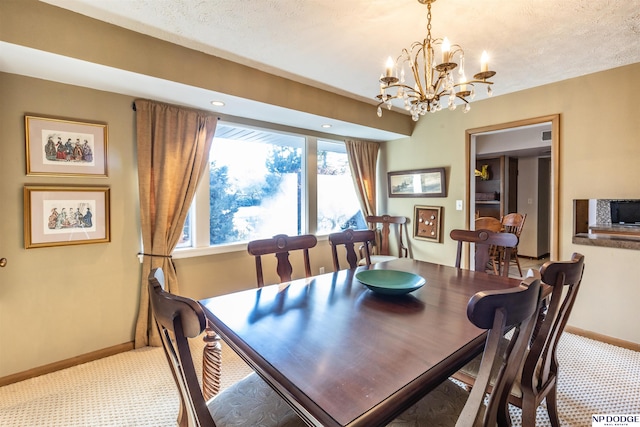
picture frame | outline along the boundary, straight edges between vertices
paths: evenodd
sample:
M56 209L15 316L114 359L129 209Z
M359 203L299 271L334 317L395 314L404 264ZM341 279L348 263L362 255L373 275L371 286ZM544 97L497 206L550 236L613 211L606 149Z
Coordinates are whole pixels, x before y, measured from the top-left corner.
M47 117L41 117L30 115L25 115L26 167L26 175L53 176L68 176L107 177L107 161L108 127L105 123L86 122Z
M59 246L110 242L110 188L105 186L62 186L24 185L24 239L25 249ZM70 215L67 209L72 212Z
M388 187L389 197L446 197L445 167L440 168L388 172Z
M442 215L442 206L420 206L416 205L414 208L414 222L413 220L414 238L425 240L441 243Z

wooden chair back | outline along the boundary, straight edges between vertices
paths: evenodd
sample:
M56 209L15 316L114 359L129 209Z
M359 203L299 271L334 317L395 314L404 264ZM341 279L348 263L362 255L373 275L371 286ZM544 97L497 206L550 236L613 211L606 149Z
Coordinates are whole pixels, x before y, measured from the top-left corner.
M527 214L511 213L506 215L501 218L501 222L504 233L505 232L513 233L520 238L526 218ZM507 258L501 247L497 256L505 258L504 263L505 267L508 269L512 261L516 263L520 276L522 276L522 271L518 256L518 249L516 246L511 252L510 256Z
M526 218L527 214L512 213L502 216L500 221L503 231L514 234L519 238L521 234Z
M492 259L492 246L504 246L506 254L505 260L508 260L512 249L518 245L518 237L511 233L496 233L486 230L461 230L455 229L450 232L450 237L458 242L455 267L460 268L461 264L462 246L464 242L471 243L475 243L475 271L485 272L487 265ZM508 268L500 268L502 276L508 276Z
M480 229L488 230L494 232L502 232L502 224L500 220L496 218L492 217L479 217L475 219L475 230L482 230Z
M504 291L484 291L476 293L470 300L467 307L467 315L470 321L479 328L488 330L484 351L477 378L474 386L455 426L482 426L511 425L507 408L510 392L520 369L534 329L537 311L540 305L541 288L539 278L527 278L522 282L521 286ZM506 331L511 328L514 332L510 342L502 354L501 340ZM486 394L492 388L485 410L484 403ZM492 376L495 381L492 387ZM478 420L482 414L482 421Z
M408 249L405 247L403 242L404 228L408 218L401 216L397 216L383 215L381 216L367 216L366 221L372 229L379 230L380 234L380 242L376 241L376 255L382 255L386 256L393 255L400 258L408 256ZM390 224L397 224L398 237L397 254L392 254L390 250L390 239L389 237L391 229Z
M249 253L255 257L258 288L264 286L264 282L261 255L275 254L277 261L277 268L276 270L281 282L291 281L292 277L293 268L289 259L289 251L303 250L305 273L306 277L312 276L309 257L309 249L315 247L317 243L316 237L310 234L297 236L289 236L281 234L269 239L254 240L248 243L247 249Z
M330 234L328 238L331 246L334 271L339 271L340 269L338 254L338 246L344 245L346 253L346 259L350 269L358 267L359 258L356 252L355 243L362 243L363 252L366 265L371 265L370 252L370 247L375 241L375 232L372 230L356 230L348 229L342 232L334 233Z
M502 232L503 230L502 224L500 220L494 217L477 217L475 220L475 230L488 230L494 232ZM490 249L490 263L493 270L494 274L498 275L502 270L498 268L501 261L499 257L501 253L500 249L496 246L492 246Z
M537 408L543 399L547 398L547 409L552 425L560 425L557 413L556 389L557 385L558 363L556 352L560 337L566 325L577 295L584 271L584 255L574 252L570 261L550 262L545 263L540 269L540 278L543 283L553 288L550 295L545 300L550 299L544 315L539 317L535 332L535 337L524 363L521 380L522 396L522 402L517 402L522 409L523 426L534 426Z
M152 270L148 278L148 289L152 314L160 335L164 351L175 381L180 393L180 410L178 419L179 425L215 427L215 423L209 411L200 387L187 339L196 337L202 333L206 325L206 318L201 306L194 300L169 293L164 290L164 278L163 271L158 268Z

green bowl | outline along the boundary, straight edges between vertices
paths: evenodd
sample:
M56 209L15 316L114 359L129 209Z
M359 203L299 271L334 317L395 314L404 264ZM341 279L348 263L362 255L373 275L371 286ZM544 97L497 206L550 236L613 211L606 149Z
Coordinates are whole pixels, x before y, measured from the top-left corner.
M404 271L376 269L377 270L367 270L358 272L355 277L373 292L386 295L402 295L416 290L423 286L426 282L424 278L418 275Z

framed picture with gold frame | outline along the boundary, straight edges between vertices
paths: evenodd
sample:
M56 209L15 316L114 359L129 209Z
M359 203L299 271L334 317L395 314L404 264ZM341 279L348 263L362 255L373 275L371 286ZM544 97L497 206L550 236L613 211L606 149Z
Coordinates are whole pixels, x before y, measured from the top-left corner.
M24 241L26 249L45 247L110 242L110 187L98 186L60 186L24 185Z
M106 124L75 121L63 119L25 115L26 162L26 175L107 177L107 153L108 129Z
M441 242L442 216L442 207L438 206L420 206L416 205L414 208L414 238L427 240L439 243Z

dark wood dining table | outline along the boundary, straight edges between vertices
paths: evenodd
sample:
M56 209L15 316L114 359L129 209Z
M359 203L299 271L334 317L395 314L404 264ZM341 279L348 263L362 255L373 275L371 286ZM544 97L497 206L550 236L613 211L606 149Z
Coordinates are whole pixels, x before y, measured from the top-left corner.
M384 426L482 351L486 334L467 319L466 310L469 299L478 291L509 288L520 285L520 280L409 259L399 259L356 269L346 270L201 300L207 317L213 328L270 386L280 394L310 426ZM415 273L426 279L424 287L402 296L388 296L375 294L354 277L362 269L389 269Z

